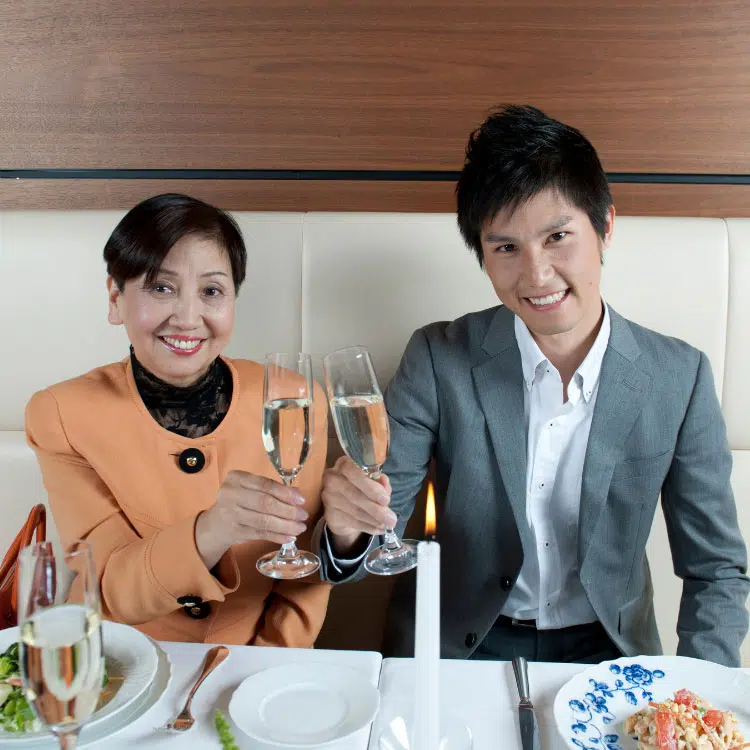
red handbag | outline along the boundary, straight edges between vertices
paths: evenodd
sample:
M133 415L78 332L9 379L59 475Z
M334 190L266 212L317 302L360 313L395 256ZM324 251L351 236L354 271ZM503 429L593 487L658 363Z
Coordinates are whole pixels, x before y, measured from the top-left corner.
M46 508L42 503L33 507L25 523L11 544L0 566L0 629L11 627L17 625L18 609L18 556L22 549L30 545L35 534L37 543L46 541Z

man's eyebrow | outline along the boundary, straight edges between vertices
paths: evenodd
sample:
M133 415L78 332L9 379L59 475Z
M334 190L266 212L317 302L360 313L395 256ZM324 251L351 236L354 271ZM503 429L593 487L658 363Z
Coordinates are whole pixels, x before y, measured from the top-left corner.
M518 242L517 238L510 235L493 232L488 232L483 235L484 240L489 243L507 243L514 244ZM563 215L551 224L542 229L539 233L540 236L557 231L573 221L573 217L568 215Z
M486 242L493 243L497 242L508 243L516 243L517 239L509 235L500 234L492 232L483 235Z
M554 232L562 228L568 224L573 221L573 217L566 215L562 216L550 225L545 228L541 230L540 234L546 234Z

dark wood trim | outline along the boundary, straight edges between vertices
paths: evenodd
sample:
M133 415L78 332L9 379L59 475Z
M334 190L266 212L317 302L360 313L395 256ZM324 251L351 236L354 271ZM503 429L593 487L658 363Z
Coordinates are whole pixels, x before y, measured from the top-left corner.
M447 182L289 181L177 180L0 180L0 204L3 210L45 210L128 209L144 198L163 192L184 192L230 210L255 211L376 211L393 212L451 212L455 211L454 184ZM750 185L699 185L613 184L612 191L619 215L670 216L702 216L728 218L750 216Z

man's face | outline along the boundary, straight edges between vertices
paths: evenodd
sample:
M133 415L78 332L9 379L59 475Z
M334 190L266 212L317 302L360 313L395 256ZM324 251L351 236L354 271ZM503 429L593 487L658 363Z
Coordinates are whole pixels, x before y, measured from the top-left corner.
M572 205L552 189L545 189L511 212L501 211L484 225L481 235L484 265L500 301L521 318L538 341L554 336L559 344L569 339L574 346L591 333L599 323L602 313L600 286L602 252L609 244L614 222L614 207L610 207L604 241L595 231L586 213Z

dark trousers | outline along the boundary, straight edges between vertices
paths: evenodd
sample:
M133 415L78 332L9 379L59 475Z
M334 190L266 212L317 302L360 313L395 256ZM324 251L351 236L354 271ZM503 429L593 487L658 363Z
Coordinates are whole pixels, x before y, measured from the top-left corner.
M569 662L593 664L608 660L619 658L622 654L609 637L603 627L599 622L553 630L539 630L532 624L514 624L510 618L500 616L485 638L471 655L470 659L489 660L510 660L515 656L524 656L528 661L545 662Z

